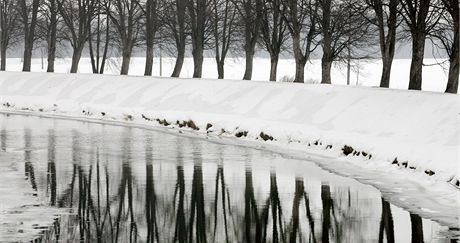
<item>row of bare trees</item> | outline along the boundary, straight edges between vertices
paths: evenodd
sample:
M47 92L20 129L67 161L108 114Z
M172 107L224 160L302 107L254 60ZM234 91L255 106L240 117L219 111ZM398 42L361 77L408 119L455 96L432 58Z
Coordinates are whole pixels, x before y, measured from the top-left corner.
M314 52L322 53L321 64L322 78L321 83L331 84L331 68L334 62L373 57L372 44L378 44L382 61L382 72L380 87L389 87L391 68L397 40L404 39L412 41L412 56L409 89L421 90L422 86L422 71L426 40L430 39L437 49L448 55L450 65L446 92L456 93L458 88L459 64L459 4L457 0L77 0L0 0L0 33L1 71L6 69L6 53L8 48L20 43L24 44L23 71L30 71L33 49L37 42L46 42L48 56L48 72L53 72L57 46L65 47L70 45L72 49L71 73L77 72L80 59L86 47L89 51L93 73L103 73L111 50L117 50L116 56L122 56L120 74L128 74L130 62L134 48L146 48L145 75L151 75L155 48L160 46L177 56L172 77L179 77L189 45L193 57L194 67L193 77L201 78L203 69L203 59L205 51L214 52L219 78L224 78L225 59L231 51L245 56L245 71L242 79L252 79L253 59L257 48L261 48L270 54L270 80L275 82L278 61L283 50L293 54L296 66L294 82L304 83L305 64L310 61Z

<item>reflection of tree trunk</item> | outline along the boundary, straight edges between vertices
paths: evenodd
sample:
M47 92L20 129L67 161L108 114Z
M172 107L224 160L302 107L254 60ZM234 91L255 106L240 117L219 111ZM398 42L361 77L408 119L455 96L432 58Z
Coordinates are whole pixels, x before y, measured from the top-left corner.
M125 193L126 181L127 181L126 177L128 176L128 172L126 168L124 168L128 166L124 164L123 166L122 173L122 180L120 186L119 185L118 197L120 201L119 202L118 213L115 224L116 224L115 239L118 240L120 229L120 225L123 208L124 207Z
M135 221L134 215L133 202L133 178L131 168L131 161L130 152L131 154L130 143L131 131L128 127L126 136L123 139L123 143L122 150L123 156L122 163L123 161L122 170L122 174L121 183L119 187L118 195L119 201L120 199L116 221L115 241L119 239L120 231L120 224L123 220L122 221L122 217L124 206L125 195L127 192L128 202L128 215L130 218L130 225L129 232L130 242L137 242L137 225Z
M137 225L134 218L133 199L133 182L131 174L131 169L129 166L129 175L127 184L128 188L128 204L130 217L131 221L130 226L130 242L137 242Z
M7 133L5 129L2 129L0 132L0 150L5 152L6 151L6 147Z
M80 240L84 240L85 239L86 225L85 223L86 221L84 217L86 214L86 207L87 209L86 202L86 192L87 194L86 187L86 183L84 180L84 176L81 168L80 166L78 170L79 176L78 175L79 189L79 194L78 192L79 197L78 210L79 228L80 236ZM90 237L90 233L88 230L88 238Z
M306 192L304 195L306 211L306 215L309 223L311 236L312 236L312 242L314 243L316 242L315 231L314 224L314 220L311 213L310 207L308 194Z
M58 206L61 207L67 207L72 208L73 206L73 195L74 189L77 173L79 161L79 157L78 140L77 134L74 134L72 138L72 159L73 169L71 181L68 187L64 192L58 201ZM66 202L70 203L68 204L70 205L65 205Z
M412 243L419 243L424 242L423 237L423 226L421 217L417 215L410 213L411 227Z
M379 243L383 243L383 241L384 231L386 234L386 238L388 243L394 242L394 231L392 215L390 205L387 201L382 198L382 214L380 223L379 236Z
M288 240L292 243L296 243L297 235L299 227L299 210L300 202L305 192L304 189L303 179L297 178L295 184L295 191L292 210L292 225L290 235L290 240Z
M48 136L48 164L47 183L50 190L50 205L52 206L56 206L56 174L55 153L55 140L54 131L50 129Z
M329 234L331 222L330 221L330 213L332 205L331 193L330 192L330 186L328 185L322 185L321 188L321 195L323 211L322 218L323 218L322 227L322 242L327 243L325 242L329 242Z
M31 130L26 128L24 136L25 146L24 152L25 170L25 174L26 178L30 181L33 191L37 191L37 185L35 179L33 162L32 164L31 159Z
M220 178L221 191L221 195L222 207L224 224L225 236L226 242L229 242L228 232L227 211L226 199L225 192L226 190L224 174L224 169L222 165L218 165L217 171L216 182L215 193L214 210L215 214L214 221L215 225L214 226L214 242L216 236L218 220L217 214L218 204L219 184L219 180Z
M191 212L189 224L189 242L206 242L206 233L205 218L204 201L203 178L202 169L201 165L195 165L194 168L192 185L191 204L190 208ZM195 228L196 230L195 241L193 235L193 225L195 222L195 213L196 215L196 224Z
M184 166L181 165L177 166L177 182L175 192L175 196L176 198L177 192L179 193L178 206L176 220L175 233L173 242L186 242L187 228L186 229L185 214L184 206L185 198L185 187L184 172L183 167Z
M270 178L270 199L272 214L272 220L273 224L272 233L272 241L275 242L285 242L285 241L282 222L282 211L279 197L277 184L276 175L275 173L271 173ZM278 226L279 228L280 234L279 233L278 235ZM279 240L279 236L283 237ZM279 226L278 225L279 222Z
M157 219L156 212L156 196L154 187L153 172L153 163L152 146L149 139L146 145L146 152L145 156L146 160L146 210L147 232L147 242L155 242L155 240L159 243L159 237L157 224L156 217Z
M244 221L245 225L244 242L261 242L262 235L261 229L261 225L258 213L257 205L255 200L251 169L247 168L245 175L245 208ZM256 239L252 240L252 231L255 227L255 238ZM252 224L255 223L255 225Z

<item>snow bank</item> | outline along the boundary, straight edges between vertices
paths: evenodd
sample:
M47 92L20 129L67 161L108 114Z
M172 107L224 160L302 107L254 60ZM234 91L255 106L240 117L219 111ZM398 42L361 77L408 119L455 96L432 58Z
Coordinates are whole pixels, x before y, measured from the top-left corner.
M47 112L63 112L67 114L106 119L122 119L158 125L157 119L162 125L177 126L186 126L219 135L243 137L247 139L274 140L268 142L283 146L288 145L308 151L322 151L348 161L375 161L430 175L437 180L447 181L455 185L460 175L460 95L413 91L324 85L303 85L299 84L220 80L199 80L141 77L127 77L104 75L27 73L1 72L0 77L0 101L3 105L0 109L17 109Z

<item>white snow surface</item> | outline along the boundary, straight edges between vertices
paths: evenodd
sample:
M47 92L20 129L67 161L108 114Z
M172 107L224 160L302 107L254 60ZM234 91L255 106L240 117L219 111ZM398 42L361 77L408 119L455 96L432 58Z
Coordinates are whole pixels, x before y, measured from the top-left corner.
M177 121L192 120L200 129L199 133L205 131L208 122L214 126L207 132L234 134L240 131L248 131L248 139L259 139L260 131L273 136L276 140L269 143L311 150L320 149L326 151L327 144L334 147L327 151L336 157L345 156L340 149L345 145L351 146L356 150L372 154L370 161L377 161L389 165L396 157L400 164L407 161L408 167L415 167L415 171L424 174L426 170L433 170L436 174L426 179L455 183L460 176L460 95L429 92L409 91L363 87L352 87L331 85L280 83L226 80L161 78L106 75L2 72L0 76L0 103L15 106L7 108L4 104L0 109L32 110L46 112L83 116L83 111L90 112L92 118L125 120L130 114L135 122L143 122L142 115L152 119L164 119L173 124ZM347 161L356 161L358 156L348 155ZM367 161L370 159L360 156L359 161ZM159 125L154 120L151 125ZM312 146L318 140L318 146Z

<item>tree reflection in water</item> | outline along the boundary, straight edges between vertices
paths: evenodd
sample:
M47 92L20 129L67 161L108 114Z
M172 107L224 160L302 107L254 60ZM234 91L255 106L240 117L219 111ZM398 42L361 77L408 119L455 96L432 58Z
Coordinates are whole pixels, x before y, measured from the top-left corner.
M288 184L285 179L280 187L276 169L272 169L267 179L260 179L251 166L246 166L243 174L236 175L240 184L234 182L235 171L231 160L226 160L224 151L220 147L215 154L217 161L210 166L200 151L200 147L177 143L174 164L163 162L155 149L158 143L153 136L145 136L143 141L135 140L130 129L124 130L117 150L110 150L104 142L96 142L76 131L72 132L69 154L71 158L67 170L63 170L56 159L58 141L56 132L52 129L47 131L46 186L38 185L42 180L36 180L38 162L32 154L34 140L30 129L24 129L24 151L25 175L32 188L40 193L40 188L44 188L50 205L74 209L73 213L55 222L53 236L55 241L88 242L271 242L342 242L347 241L362 242L372 238L379 242L395 242L395 224L390 205L385 199L379 197L380 205L366 204L352 198L356 193L327 181L309 181L308 177L294 177ZM418 215L410 214L412 242L423 242L422 220ZM360 215L360 207L368 207L369 211L379 211L373 222ZM2 146L7 147L7 133L2 133ZM268 183L265 191L260 189L263 182ZM172 168L159 171L159 166ZM367 235L359 235L362 230L367 230ZM115 143L109 146L116 147Z

